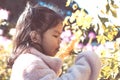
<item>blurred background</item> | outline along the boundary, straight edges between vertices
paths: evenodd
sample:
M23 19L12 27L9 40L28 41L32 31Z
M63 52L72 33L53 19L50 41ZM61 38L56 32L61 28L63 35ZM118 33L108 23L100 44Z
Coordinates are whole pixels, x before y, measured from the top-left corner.
M69 46L71 48L68 48L72 55L66 58L65 57L64 63L62 68L63 70L62 74L64 74L69 67L73 64L75 56L79 54L83 51L88 50L95 51L99 56L101 60L102 64L102 69L98 78L98 80L120 80L120 0L0 0L0 80L9 80L11 69L7 68L7 61L9 57L12 50L12 38L15 33L15 26L18 18L24 9L28 1L34 4L32 5L37 4L48 7L56 11L57 12L59 8L62 11L59 13L65 17L64 24L64 30L61 36L62 40L61 47L63 47L59 50L64 51L66 51L64 49ZM76 41L74 42L73 38L76 38ZM72 42L73 44L70 43Z

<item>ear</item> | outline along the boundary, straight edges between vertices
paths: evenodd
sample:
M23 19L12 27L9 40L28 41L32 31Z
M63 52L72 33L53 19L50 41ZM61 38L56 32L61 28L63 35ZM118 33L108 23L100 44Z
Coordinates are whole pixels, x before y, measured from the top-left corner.
M30 34L30 38L32 42L37 43L41 43L41 39L40 34L37 34L39 33L35 31L31 31Z

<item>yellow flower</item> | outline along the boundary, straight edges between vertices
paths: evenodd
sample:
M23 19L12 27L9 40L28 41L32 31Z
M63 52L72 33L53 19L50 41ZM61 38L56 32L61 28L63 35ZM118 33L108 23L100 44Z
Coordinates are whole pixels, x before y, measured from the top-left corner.
M107 38L105 35L99 35L97 36L96 36L98 43L104 44L106 42Z
M70 5L71 1L72 0L67 0L66 5L64 6L68 7Z

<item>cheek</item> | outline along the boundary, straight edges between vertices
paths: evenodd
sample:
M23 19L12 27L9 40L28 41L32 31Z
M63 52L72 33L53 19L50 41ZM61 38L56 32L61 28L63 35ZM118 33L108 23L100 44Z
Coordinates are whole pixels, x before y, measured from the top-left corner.
M49 38L49 37L43 40L43 45L44 51L45 51L47 55L54 55L56 52L56 50L59 46L57 39L52 38L54 37Z
M59 45L57 40L55 39L53 39L51 38L48 43L47 46L48 44L49 48L52 48L50 49L55 50L57 48L58 48Z

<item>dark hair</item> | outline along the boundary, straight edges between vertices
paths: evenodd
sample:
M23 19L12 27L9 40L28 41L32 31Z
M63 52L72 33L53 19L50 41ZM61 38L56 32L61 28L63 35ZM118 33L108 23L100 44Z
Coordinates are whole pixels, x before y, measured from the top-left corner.
M20 16L17 22L16 27L16 34L15 34L13 42L14 42L13 46L13 50L12 55L9 60L8 63L8 67L12 67L13 64L16 58L21 54L22 54L23 51L28 48L28 43L30 46L31 41L30 36L29 37L31 31L33 31L33 30L38 32L43 31L39 34L43 35L41 34L43 33L49 29L54 27L58 25L60 23L62 23L63 19L63 17L58 14L54 11L48 8L37 5L33 7L29 4L27 4L27 6L23 12Z

